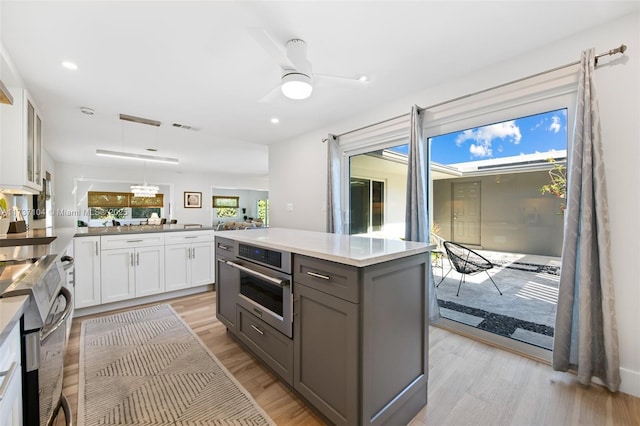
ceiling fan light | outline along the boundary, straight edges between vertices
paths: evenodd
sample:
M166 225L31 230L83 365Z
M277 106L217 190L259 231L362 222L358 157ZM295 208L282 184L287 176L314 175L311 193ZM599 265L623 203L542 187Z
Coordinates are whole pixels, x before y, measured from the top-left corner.
M296 100L300 100L308 98L310 96L313 89L311 82L311 78L307 75L300 73L291 73L284 76L283 75L281 87L283 94L288 98Z

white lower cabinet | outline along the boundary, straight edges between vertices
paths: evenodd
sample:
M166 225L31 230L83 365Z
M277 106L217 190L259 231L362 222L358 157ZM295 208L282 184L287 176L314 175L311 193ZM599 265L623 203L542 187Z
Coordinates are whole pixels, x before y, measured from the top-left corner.
M78 236L74 240L75 276L75 308L84 308L172 291L206 285L214 283L215 277L214 246L214 231L180 231L94 236Z
M141 235L123 235L102 237L101 265L101 303L108 303L165 292L164 245L156 245L164 239L157 234Z
M213 231L192 231L188 232L173 233L167 236L165 242L165 266L166 290L169 291L214 283L214 252Z
M18 321L0 347L0 380L0 389L3 390L0 402L0 425L22 425L23 421L22 410L22 381L19 322Z
M164 284L164 251L162 246L155 246L142 248L103 250L101 258L102 268L102 303L107 303L160 293L165 291Z
M101 249L99 236L91 236L89 237L74 238L74 308L82 308L101 304Z

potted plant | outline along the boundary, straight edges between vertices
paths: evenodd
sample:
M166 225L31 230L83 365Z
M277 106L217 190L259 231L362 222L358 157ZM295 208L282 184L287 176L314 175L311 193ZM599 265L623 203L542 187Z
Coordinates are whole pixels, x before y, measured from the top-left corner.
M9 212L8 212L6 200L4 198L0 198L0 236L6 236L10 223Z
M551 183L543 185L540 189L541 194L551 194L564 200L566 197L567 171L565 165L555 162L554 158L549 160L549 162L553 164L553 168L549 170L550 182ZM565 203L560 204L560 211L558 214L563 214L566 207Z

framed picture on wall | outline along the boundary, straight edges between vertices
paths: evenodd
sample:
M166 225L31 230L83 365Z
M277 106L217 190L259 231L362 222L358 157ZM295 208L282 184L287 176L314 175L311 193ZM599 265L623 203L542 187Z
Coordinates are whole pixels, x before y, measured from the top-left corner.
M184 192L184 207L187 208L201 208L202 206L202 193L200 192Z
M217 196L213 195L212 208L239 208L239 196Z

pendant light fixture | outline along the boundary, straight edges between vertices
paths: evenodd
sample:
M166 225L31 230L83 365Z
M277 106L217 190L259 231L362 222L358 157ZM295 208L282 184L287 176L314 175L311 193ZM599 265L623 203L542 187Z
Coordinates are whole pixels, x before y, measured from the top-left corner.
M100 149L96 149L96 155L99 156L123 159L154 162L177 165L179 162L178 158L163 157L145 154L140 154L125 152L124 147L124 123L122 123L122 141L123 147L122 151L116 151ZM141 124L144 124L156 127L156 152L157 150L157 128L161 125L160 121L137 117L124 114L119 115L120 120L133 122Z
M159 186L147 184L146 177L146 161L144 164L144 183L140 185L131 185L130 189L134 196L135 197L155 197L159 190Z

